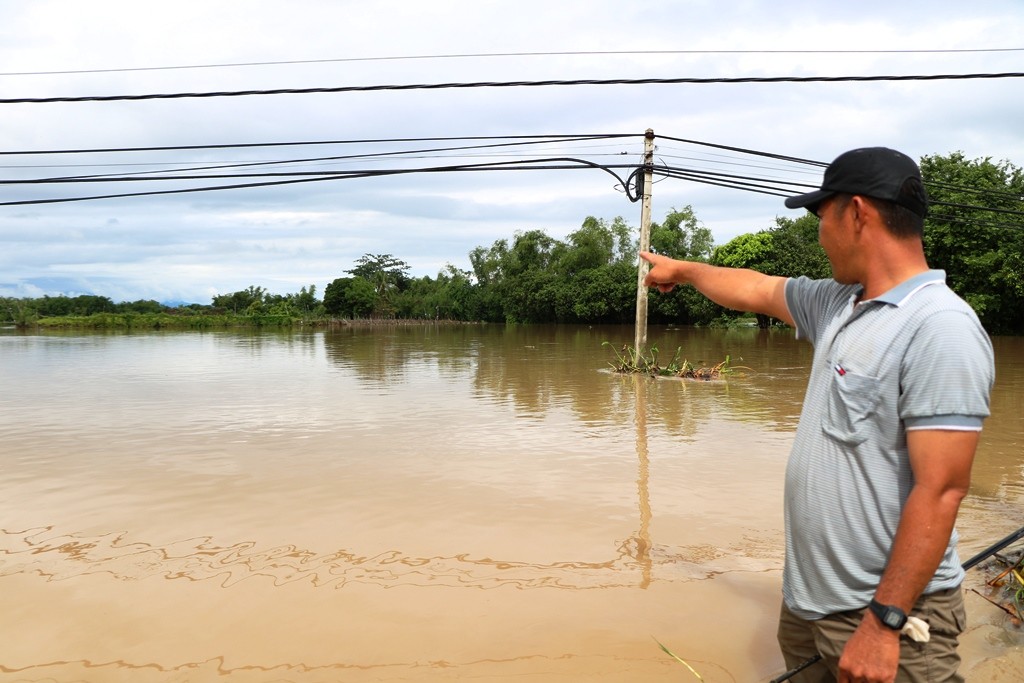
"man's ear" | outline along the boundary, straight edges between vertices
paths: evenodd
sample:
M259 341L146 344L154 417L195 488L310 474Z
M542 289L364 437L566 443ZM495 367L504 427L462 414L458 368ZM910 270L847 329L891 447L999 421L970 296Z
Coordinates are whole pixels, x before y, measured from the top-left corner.
M850 209L855 232L859 234L864 230L873 214L877 216L877 212L873 204L860 195L855 195L851 198L850 205Z

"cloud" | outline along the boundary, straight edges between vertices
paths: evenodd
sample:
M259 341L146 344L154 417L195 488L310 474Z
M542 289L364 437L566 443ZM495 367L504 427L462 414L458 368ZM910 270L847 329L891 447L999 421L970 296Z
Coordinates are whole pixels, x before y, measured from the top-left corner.
M739 3L652 1L641 6L599 0L513 3L447 1L358 3L318 1L223 3L184 0L164 7L110 0L87 3L43 0L0 7L0 82L6 96L104 95L361 85L523 80L1000 72L1017 70L1020 52L905 52L997 47L992 37L1024 34L1024 9L1009 0L979 6L943 1L930 3L926 14L911 6L866 1L854 17L817 2ZM684 138L826 161L853 146L887 143L916 156L956 152L1024 163L1024 132L1018 124L1024 93L1017 79L972 81L539 87L207 98L130 102L0 105L0 150L58 150L279 142L630 132L631 138L464 152L424 152L415 159L375 161L368 157L230 168L220 172L394 168L542 157L584 157L607 164L638 163L647 127L659 134L657 156L666 163L818 182L817 172L665 139ZM414 275L433 275L447 262L468 270L468 252L522 230L539 228L562 238L590 215L639 225L639 206L628 201L614 178L596 169L412 174L189 194L110 199L66 204L0 207L0 293L90 292L118 299L169 298L205 302L213 295L256 285L281 293L339 278L363 253L391 253L411 264ZM434 140L396 143L1 156L0 179L140 173L418 149L466 146L486 141ZM689 204L719 242L772 225L777 215L788 215L779 198L667 179L654 188L654 219ZM236 182L212 180L0 185L0 201L156 190ZM301 63L254 66L209 66L276 61Z

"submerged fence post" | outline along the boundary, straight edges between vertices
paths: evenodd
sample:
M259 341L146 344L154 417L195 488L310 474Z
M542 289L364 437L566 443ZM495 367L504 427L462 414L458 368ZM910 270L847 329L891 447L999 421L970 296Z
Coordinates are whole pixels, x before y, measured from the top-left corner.
M651 198L653 175L654 134L653 129L647 129L645 133L643 186L642 191L640 236L639 241L639 251L650 251ZM644 352L647 342L648 289L643 282L649 269L649 264L640 258L638 266L636 321L634 352L637 358Z

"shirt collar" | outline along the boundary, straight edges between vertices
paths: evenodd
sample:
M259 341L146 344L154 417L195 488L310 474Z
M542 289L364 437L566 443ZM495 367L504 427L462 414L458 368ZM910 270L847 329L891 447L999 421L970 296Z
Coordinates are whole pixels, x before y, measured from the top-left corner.
M921 289L929 285L945 283L946 274L944 270L934 269L923 272L908 279L875 298L871 301L891 304L895 306L900 306L908 300Z

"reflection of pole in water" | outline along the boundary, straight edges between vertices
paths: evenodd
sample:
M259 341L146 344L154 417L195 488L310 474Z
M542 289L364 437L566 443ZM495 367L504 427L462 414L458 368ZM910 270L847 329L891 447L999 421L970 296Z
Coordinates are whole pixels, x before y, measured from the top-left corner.
M649 489L649 460L646 419L646 399L647 377L634 373L635 405L636 446L638 464L638 474L637 485L640 520L639 530L636 536L636 560L640 564L642 572L641 588L648 587L652 579L652 570L650 530L651 512Z

